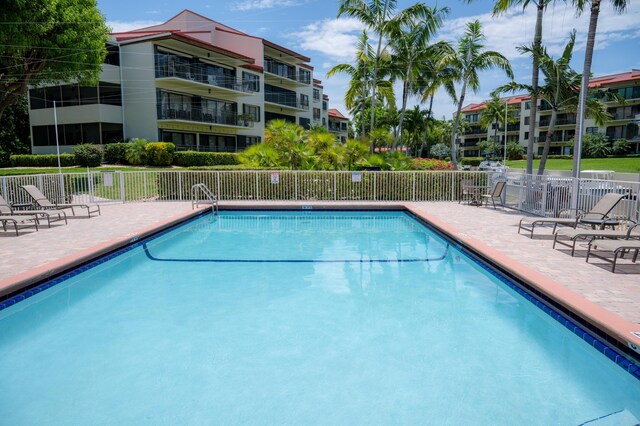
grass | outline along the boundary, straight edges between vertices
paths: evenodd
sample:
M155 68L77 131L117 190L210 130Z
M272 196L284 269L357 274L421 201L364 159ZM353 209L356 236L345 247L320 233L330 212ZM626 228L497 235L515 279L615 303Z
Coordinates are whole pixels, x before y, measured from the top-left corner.
M612 170L621 173L640 173L640 157L623 157L619 158L589 158L581 160L581 170ZM572 170L573 166L573 160L569 159L548 159L546 165L546 170ZM526 160L519 160L517 161L507 161L507 164L510 168L521 169L526 169ZM533 165L534 173L538 170L539 160L534 160Z

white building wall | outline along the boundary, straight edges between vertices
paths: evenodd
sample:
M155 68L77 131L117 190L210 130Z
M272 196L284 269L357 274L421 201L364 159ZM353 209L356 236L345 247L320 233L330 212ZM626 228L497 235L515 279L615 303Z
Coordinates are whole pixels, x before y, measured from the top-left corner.
M122 87L123 113L125 117L123 130L125 139L142 138L152 141L158 140L157 121L157 101L155 81L154 56L154 49L152 41L143 43L127 44L121 45Z

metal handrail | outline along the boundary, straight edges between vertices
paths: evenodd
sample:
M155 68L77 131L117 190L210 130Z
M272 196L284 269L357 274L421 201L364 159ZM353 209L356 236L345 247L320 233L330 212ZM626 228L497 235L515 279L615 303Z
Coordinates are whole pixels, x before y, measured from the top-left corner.
M203 183L199 183L192 186L191 190L192 194L192 209L199 206L201 201L198 195L201 191L211 204L214 215L218 215L218 200L215 194Z

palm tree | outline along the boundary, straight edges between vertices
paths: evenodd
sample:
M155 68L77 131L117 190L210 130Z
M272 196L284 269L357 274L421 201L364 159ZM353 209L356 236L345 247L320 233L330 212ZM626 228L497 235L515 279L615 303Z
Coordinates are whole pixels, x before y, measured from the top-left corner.
M467 28L463 37L459 40L457 50L453 52L445 52L441 59L443 63L451 65L457 72L458 76L457 80L461 82L462 86L458 103L457 110L452 131L451 148L451 157L455 169L457 169L456 141L461 112L465 97L467 88L471 89L474 93L478 91L480 84L478 72L496 68L504 70L509 77L513 79L513 74L509 62L506 57L499 53L494 51L485 51L483 42L484 38L480 22L477 20L467 23Z
M540 68L545 78L545 83L537 88L537 96L551 106L551 114L538 172L538 175L543 175L546 162L555 130L558 112L575 112L578 105L579 95L579 84L581 80L581 75L572 70L570 66L575 40L575 30L571 33L569 41L565 47L562 56L555 61L543 47L538 54L540 61ZM605 121L612 119L603 102L595 98L587 100L587 109L589 114L598 125L603 125ZM533 94L533 86L512 82L499 88L495 91L518 91L525 90ZM524 53L530 53L531 48L525 46L517 48ZM615 99L617 95L606 95Z
M394 29L407 24L417 18L424 18L426 15L426 6L422 3L417 3L395 14L398 0L340 0L340 6L338 12L338 18L344 15L354 17L378 34L378 40L374 62L373 73L371 83L371 119L370 130L375 129L375 109L377 81L381 55L384 50L383 45L383 38L391 33Z
M402 130L407 101L409 96L413 91L413 85L419 78L422 64L440 48L440 44L429 45L429 41L442 25L444 19L449 12L449 8L434 8L426 7L426 18L418 20L413 20L406 25L392 28L390 36L390 45L393 51L392 61L397 71L398 76L403 81L402 104L399 121L398 132L398 139L402 139Z
M501 123L504 129L510 123L514 123L514 120L505 101L500 99L497 94L494 93L491 100L485 103L485 107L480 118L479 123L482 128L487 129L492 125L494 125L494 134L493 141L498 147L498 133ZM505 144L506 142L506 134L505 136ZM506 118L507 123L504 122Z
M497 0L493 11L494 15L498 15L505 11L512 6L521 4L525 10L531 4L535 5L537 10L533 44L532 45L532 77L531 86L534 90L531 99L529 130L529 137L527 145L527 159L526 174L532 174L533 158L533 150L534 140L533 135L535 134L537 111L537 90L539 82L539 58L537 55L541 47L542 37L542 23L544 10L553 0Z
M590 17L585 54L577 113L573 168L573 177L580 177L580 157L582 145L584 119L587 99L588 83L590 77L594 46L597 26L601 3L601 0L571 0L580 14L590 2ZM610 0L615 10L619 13L624 12L630 0Z

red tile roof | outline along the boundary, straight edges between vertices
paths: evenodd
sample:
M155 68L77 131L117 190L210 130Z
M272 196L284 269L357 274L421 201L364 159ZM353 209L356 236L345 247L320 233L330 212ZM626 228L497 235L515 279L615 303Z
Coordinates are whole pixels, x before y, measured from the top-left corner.
M348 121L349 119L346 117L336 109L329 109L328 112L328 116L340 120L344 120Z

